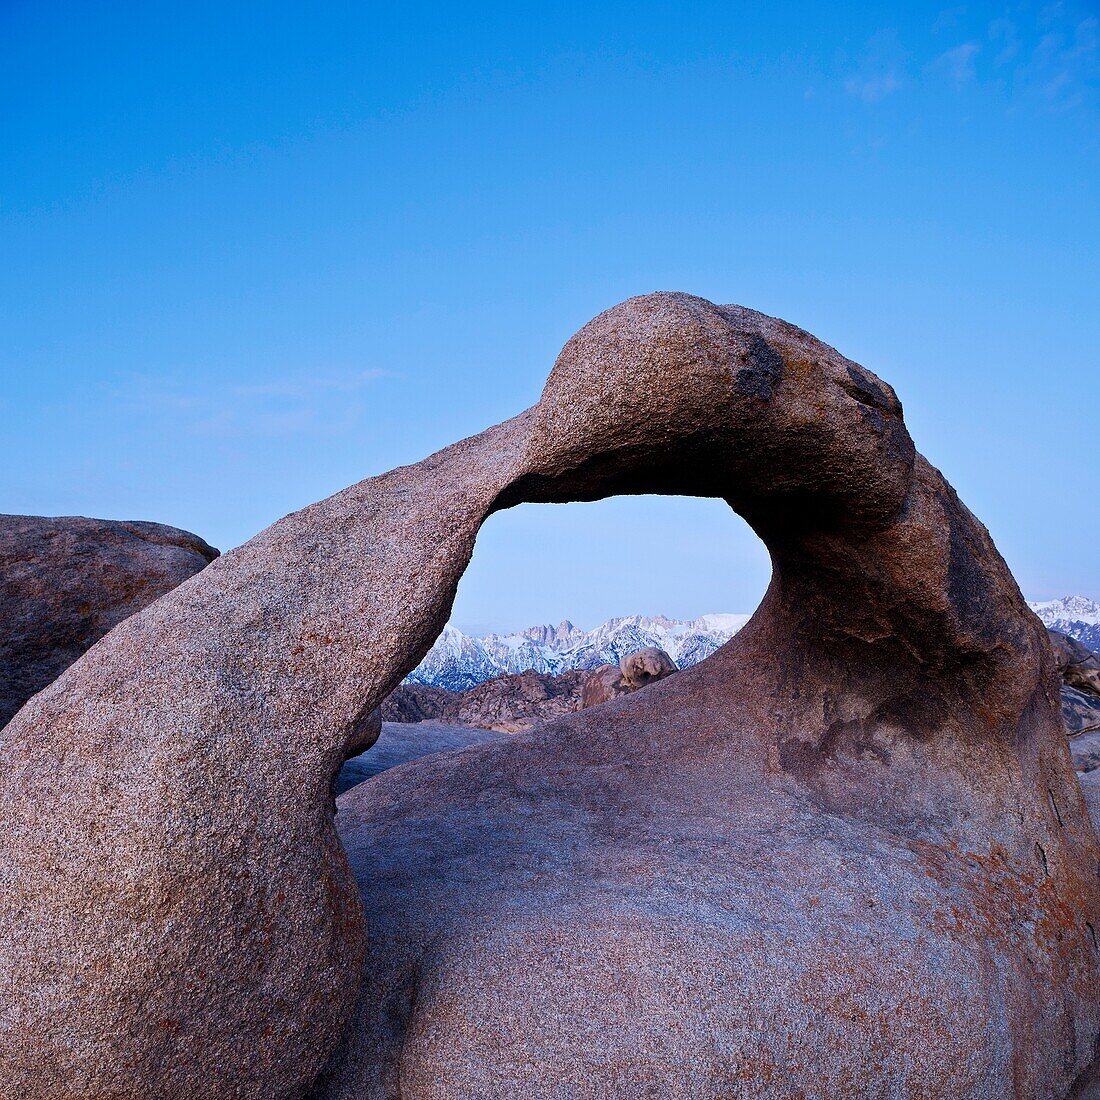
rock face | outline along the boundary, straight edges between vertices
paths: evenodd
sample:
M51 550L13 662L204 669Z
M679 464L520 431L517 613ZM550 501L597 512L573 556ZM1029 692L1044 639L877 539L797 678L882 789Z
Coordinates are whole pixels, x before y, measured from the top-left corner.
M0 1080L17 1097L405 1097L830 1096L1067 1097L1084 1082L1100 1032L1098 843L1068 757L1051 648L983 527L912 445L890 387L798 328L751 311L675 293L629 300L593 320L566 345L535 408L416 464L369 480L281 521L117 628L26 706L0 736L0 989ZM340 797L341 848L329 810L330 786L366 715L416 666L444 624L480 525L491 512L525 501L569 501L640 492L721 496L755 528L773 555L774 581L753 620L708 661L618 700L520 735L392 770Z
M353 731L352 740L354 755L359 755L375 744L383 729L382 707L377 707L365 716Z
M617 665L606 664L593 670L586 679L583 688L580 706L584 709L605 704L628 693L629 689L625 685L621 670Z
M50 683L110 629L192 576L217 557L217 551L195 535L166 525L139 521L113 521L74 517L53 518L0 514L0 726L6 724L27 699Z

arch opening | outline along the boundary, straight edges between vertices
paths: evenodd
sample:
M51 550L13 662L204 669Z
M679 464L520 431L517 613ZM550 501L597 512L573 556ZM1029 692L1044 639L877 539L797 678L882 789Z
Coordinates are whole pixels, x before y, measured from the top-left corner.
M682 622L717 613L751 615L759 604L771 578L771 562L766 548L748 525L720 499L650 496L615 496L596 502L565 505L525 504L492 514L479 532L472 558L459 583L449 623L467 636L514 635L534 627L569 621L581 629L592 630L614 618L657 615Z

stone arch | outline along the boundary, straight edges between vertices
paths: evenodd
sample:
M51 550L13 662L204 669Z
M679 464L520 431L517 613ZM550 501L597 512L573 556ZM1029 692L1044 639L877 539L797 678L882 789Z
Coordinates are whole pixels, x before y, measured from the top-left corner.
M1015 1079L1068 1081L1090 1058L1098 1011L1093 958L1080 912L1097 911L1096 847L1060 734L1054 676L1045 638L983 528L913 447L891 388L801 330L756 312L674 293L632 299L597 317L566 344L536 407L418 463L363 482L280 521L111 633L19 713L0 738L1 987L18 991L1 1022L0 1072L20 1096L299 1096L322 1068L353 1014L366 949L359 894L333 826L327 789L366 715L425 652L442 626L485 516L522 501L566 501L642 492L722 497L751 524L771 551L776 573L757 615L728 652L753 669L753 699L730 659L714 668L728 703L753 716L752 755L762 775L796 805L937 850L1002 851L1019 879L1041 849L1045 885L1014 880L1040 934L1004 947ZM990 912L990 877L951 855L928 857L927 881L959 888L973 912ZM1077 1038L1067 1053L1041 1041L1068 1028Z

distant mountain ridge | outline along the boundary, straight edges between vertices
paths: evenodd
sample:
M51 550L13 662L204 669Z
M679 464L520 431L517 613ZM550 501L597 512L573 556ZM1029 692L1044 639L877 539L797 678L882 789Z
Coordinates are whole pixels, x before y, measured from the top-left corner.
M1080 595L1071 595L1056 600L1028 602L1031 608L1049 629L1056 630L1076 639L1093 651L1100 651L1100 602Z
M411 682L463 691L494 677L531 670L555 676L569 669L592 669L607 663L617 664L623 656L649 645L664 649L681 668L698 663L725 643L750 619L750 614L708 614L692 620L675 620L660 616L635 615L613 619L588 632L565 620L556 627L542 624L513 634L491 634L480 638L467 635L449 624L419 666L406 679Z
M614 618L592 630L584 630L565 620L555 626L545 623L511 634L467 635L449 624L407 681L461 692L493 678L530 670L555 676L569 669L591 669L607 663L616 664L627 654L650 645L664 649L681 668L696 664L720 648L752 617L749 613L704 615L690 621L640 615ZM1091 649L1100 651L1100 602L1077 594L1050 601L1035 601L1028 603L1045 625L1077 639Z

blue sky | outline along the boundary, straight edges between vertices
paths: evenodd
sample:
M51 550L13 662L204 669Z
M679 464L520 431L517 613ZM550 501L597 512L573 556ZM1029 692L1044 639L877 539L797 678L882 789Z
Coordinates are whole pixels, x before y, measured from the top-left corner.
M361 478L413 460L532 404L562 342L594 313L634 293L676 288L761 309L804 326L895 385L917 443L985 521L1028 595L1100 594L1100 508L1096 503L1100 350L1100 5L553 4L63 4L9 1L0 6L0 413L8 456L0 468L0 510L153 519L186 527L227 549L283 514ZM455 621L470 628L511 627L568 617L587 627L615 613L751 610L768 582L767 555L744 525L718 502L641 498L586 505L523 507L489 521L456 603Z

